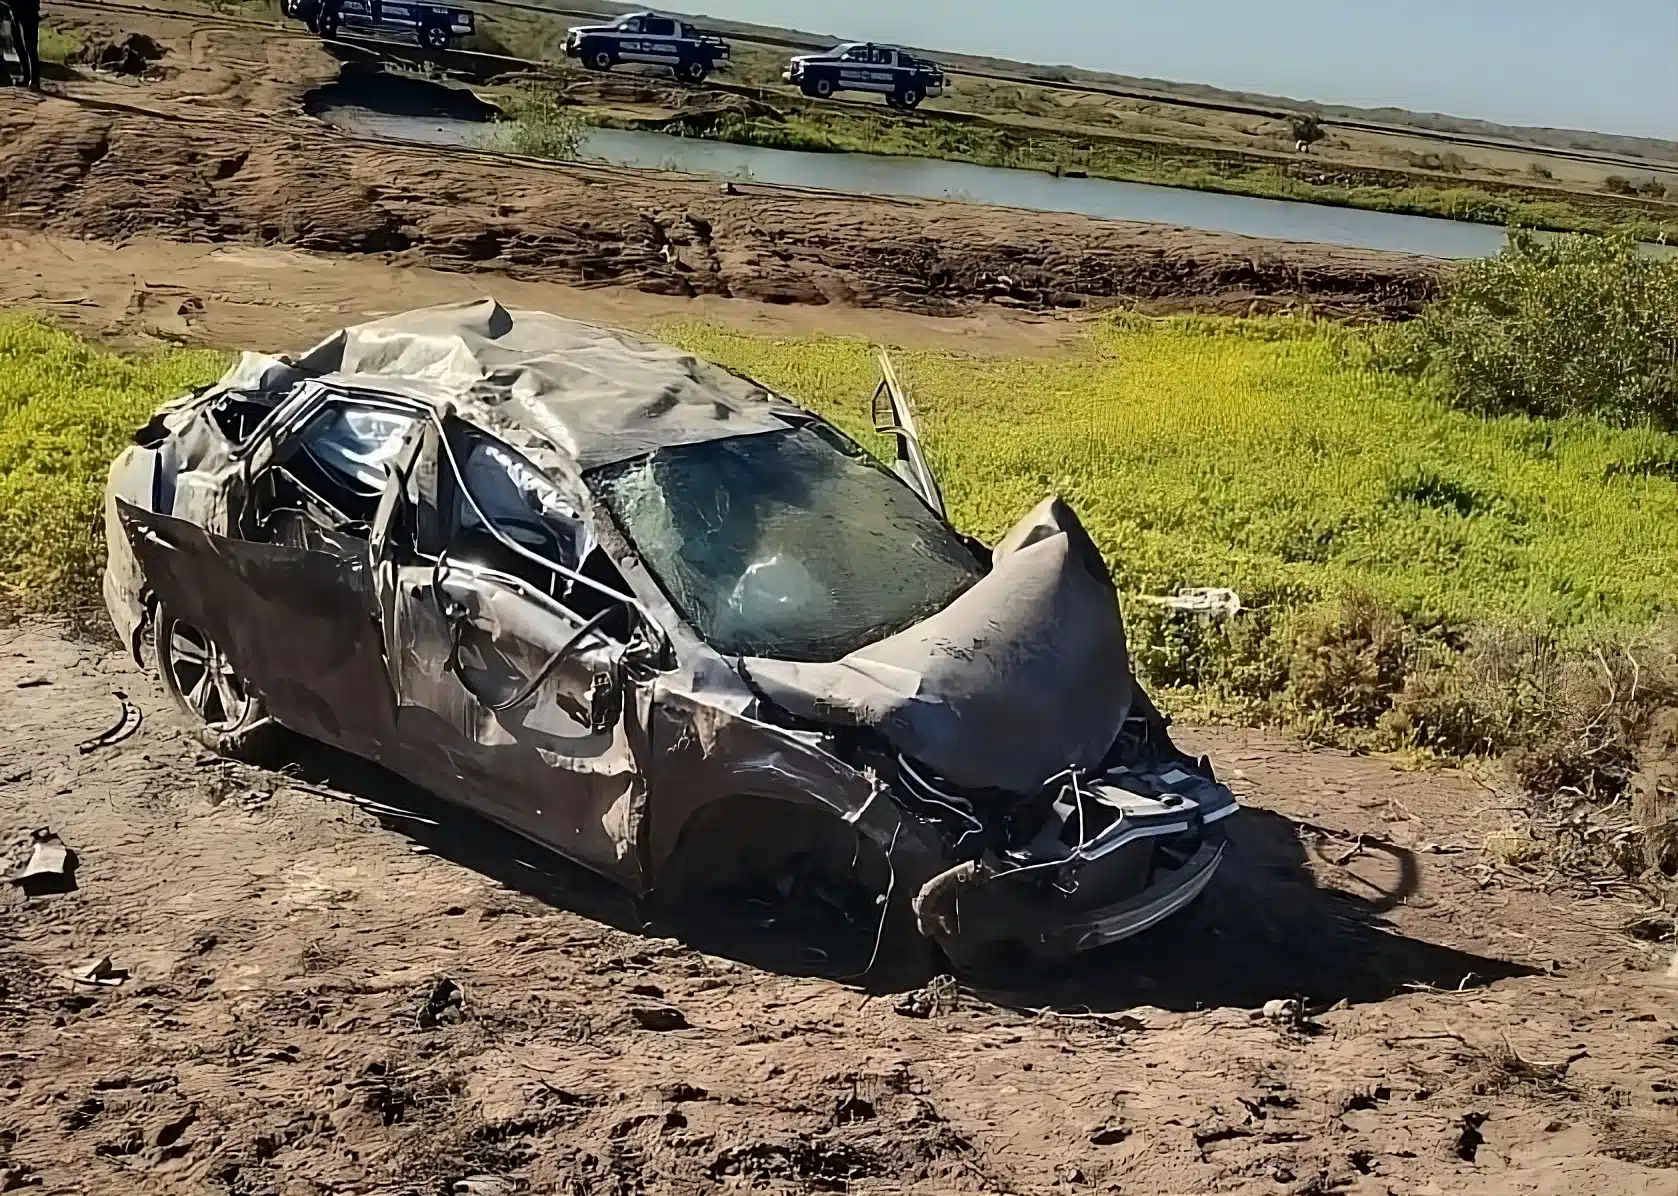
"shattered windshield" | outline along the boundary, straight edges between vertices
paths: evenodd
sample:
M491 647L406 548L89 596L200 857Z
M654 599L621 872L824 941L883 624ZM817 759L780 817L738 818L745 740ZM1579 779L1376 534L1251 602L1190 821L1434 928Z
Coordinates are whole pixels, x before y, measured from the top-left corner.
M785 430L659 450L650 455L594 470L588 480L676 606L708 642L725 654L762 656L795 661L831 661L916 623L949 603L983 576L983 568L960 539L899 480L826 425L814 423Z

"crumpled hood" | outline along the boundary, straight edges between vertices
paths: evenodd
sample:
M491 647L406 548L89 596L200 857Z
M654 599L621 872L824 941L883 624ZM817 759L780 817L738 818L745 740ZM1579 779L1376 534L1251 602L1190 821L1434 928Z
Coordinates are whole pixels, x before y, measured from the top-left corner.
M1029 793L1066 768L1094 769L1110 748L1131 708L1133 687L1116 592L1100 553L1068 506L1050 498L1014 527L994 551L994 570L943 610L903 632L857 650L838 662L812 664L750 658L741 661L742 672L762 696L797 716L826 723L875 728L899 751L959 786Z

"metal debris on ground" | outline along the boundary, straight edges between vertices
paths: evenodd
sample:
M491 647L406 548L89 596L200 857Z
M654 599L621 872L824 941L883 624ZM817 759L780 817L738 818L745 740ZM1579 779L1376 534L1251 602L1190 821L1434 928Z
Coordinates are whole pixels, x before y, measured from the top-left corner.
M435 1028L447 1022L457 1022L463 1019L464 990L452 978L441 977L434 984L416 1019L419 1028L428 1029Z
M45 827L32 832L31 838L33 845L30 857L24 865L10 874L7 879L23 891L26 896L32 897L71 892L77 888L74 875L78 860L74 852L66 846L58 836Z
M457 1180L451 1185L451 1191L457 1196L510 1196L520 1190L520 1185L505 1177L490 1175L476 1175Z
M1216 619L1232 618L1243 610L1239 596L1230 588L1183 588L1174 596L1139 595L1139 600L1180 612Z
M1275 999L1267 1002L1262 1010L1262 1017L1267 1020L1281 1022L1291 1022L1297 1020L1301 1014L1301 1005L1297 1000L1289 999Z
M956 1009L959 998L959 988L954 976L942 975L932 979L925 987L903 995L893 1006L894 1011L900 1015L917 1018L926 1018L951 1012Z
M681 1010L666 1006L631 1008L631 1016L638 1026L644 1029L657 1032L667 1032L690 1028L690 1024Z
M120 702L120 712L117 720L103 732L77 745L78 753L87 754L100 748L112 746L130 737L138 731L142 718L141 712L123 691L114 691L113 696Z
M72 976L75 983L105 987L117 987L129 979L129 969L113 967L111 957L105 956L81 969Z

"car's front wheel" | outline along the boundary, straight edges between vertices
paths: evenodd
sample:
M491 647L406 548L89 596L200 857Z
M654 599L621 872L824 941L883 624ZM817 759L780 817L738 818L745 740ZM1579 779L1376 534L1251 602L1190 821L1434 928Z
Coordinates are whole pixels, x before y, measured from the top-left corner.
M211 750L234 759L255 761L266 755L273 746L277 730L259 697L252 693L217 643L201 630L160 608L154 621L155 657L162 684L171 698L191 720L195 736Z

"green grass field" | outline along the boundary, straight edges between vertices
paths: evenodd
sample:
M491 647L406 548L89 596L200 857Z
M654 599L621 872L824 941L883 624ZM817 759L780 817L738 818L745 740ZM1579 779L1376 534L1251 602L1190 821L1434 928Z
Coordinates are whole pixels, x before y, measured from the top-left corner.
M1424 385L1365 367L1369 333L1290 320L1122 320L1091 323L1074 349L1055 358L1000 359L927 352L893 354L913 395L956 522L982 537L995 537L1046 494L1061 494L1076 506L1106 555L1125 594L1138 666L1177 708L1205 715L1372 729L1428 646L1453 646L1512 631L1576 657L1609 636L1654 627L1670 612L1678 543L1678 436L1610 429L1594 423L1479 417L1448 409ZM0 316L0 573L10 605L35 610L84 605L96 595L102 552L97 514L106 464L156 404L220 373L225 355L185 349L128 359L19 316ZM680 323L655 331L821 410L867 443L876 443L865 413L877 377L871 346L844 339L782 339ZM1160 613L1135 598L1200 585L1234 587L1253 612L1222 628ZM1476 722L1452 742L1491 742ZM1347 687L1365 696L1347 706Z
M0 313L0 596L12 604L35 609L86 603L96 596L103 554L99 509L106 467L157 404L218 376L230 359L225 354L193 350L129 359L87 345L71 335L21 317Z

